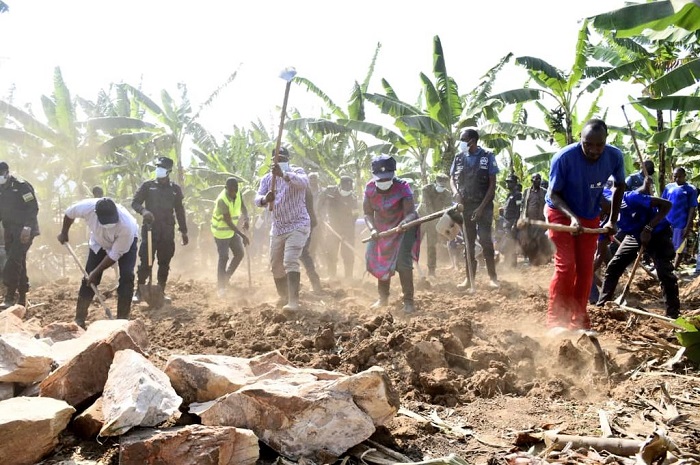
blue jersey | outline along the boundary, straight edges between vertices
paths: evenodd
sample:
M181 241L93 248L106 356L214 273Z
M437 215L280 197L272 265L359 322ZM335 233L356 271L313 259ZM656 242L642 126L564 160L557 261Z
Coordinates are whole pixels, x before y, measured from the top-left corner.
M585 219L594 219L600 214L600 202L607 179L612 175L616 184L623 184L625 180L624 164L622 152L618 149L610 145L606 145L603 152L598 160L594 162L588 161L585 157L580 143L574 143L560 150L553 158L549 176L550 184L546 199L548 206L554 207L550 197L552 192L558 193L577 217Z
M693 207L698 207L697 193L696 189L689 184L678 185L677 183L671 183L666 186L661 197L671 202L672 206L667 218L674 229L682 229L686 227L689 211Z
M624 193L621 205L619 218L617 224L618 229L625 234L632 235L638 239L643 229L659 211L651 206L652 196L634 191L628 191ZM669 223L665 218L653 229L652 233L660 232L669 227Z

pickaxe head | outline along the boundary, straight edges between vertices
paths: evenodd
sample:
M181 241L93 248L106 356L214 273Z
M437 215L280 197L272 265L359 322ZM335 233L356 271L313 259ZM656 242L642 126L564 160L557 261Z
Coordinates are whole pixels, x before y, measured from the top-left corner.
M292 80L296 75L297 73L296 69L293 67L287 67L280 72L279 77L283 79L288 82Z

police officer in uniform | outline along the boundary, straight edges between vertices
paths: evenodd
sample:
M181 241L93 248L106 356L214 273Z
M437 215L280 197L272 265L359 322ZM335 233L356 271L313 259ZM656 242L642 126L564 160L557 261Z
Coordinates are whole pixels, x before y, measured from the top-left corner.
M39 234L38 219L38 203L32 186L28 182L20 180L9 174L9 165L5 162L0 162L0 217L4 230L4 237L6 256L6 262L3 272L3 282L6 288L5 299L0 309L5 309L15 304L26 305L26 297L29 287L26 265L26 256L34 238Z
M420 216L425 216L452 206L452 194L449 188L449 177L443 173L438 173L434 183L428 184L422 189L421 202L418 211ZM429 276L435 276L436 265L437 261L437 253L438 233L433 225L428 225L425 229L426 233L428 261L428 272Z
M474 255L476 236L478 235L490 280L489 286L495 288L499 287L495 266L494 249L491 232L493 221L493 202L496 184L496 176L499 171L494 155L477 145L479 138L478 132L473 129L466 129L460 135L459 153L455 156L450 170L452 190L455 196L463 205L463 219L466 232L466 244L470 252L472 270L476 270L476 262ZM467 266L467 277L459 287L469 287L471 282Z
M327 221L332 229L342 237L344 242L354 246L355 236L355 220L358 214L358 201L354 191L353 178L343 175L338 186L329 186L320 193L319 212L323 221ZM329 232L326 236L325 244L327 251L327 264L330 277L336 277L337 260L339 251L343 262L346 280L352 278L353 272L355 255L353 250L346 245L343 245L337 236Z
M231 177L226 180L225 187L216 199L211 220L211 231L214 237L218 254L217 276L219 297L224 297L229 280L241 262L245 254L244 247L250 243L246 235L239 230L236 223L241 219L243 229L248 229L249 225L248 212L238 191L238 182L236 178ZM229 249L233 254L229 264Z
M158 263L157 284L164 293L169 274L170 263L175 251L175 233L174 229L176 216L183 246L189 242L185 211L183 204L183 194L180 186L170 181L169 175L173 167L173 160L166 157L158 157L156 161L155 179L146 181L139 187L135 194L131 205L133 209L143 217L143 223L141 237L141 245L139 251L140 262L137 272L137 279L138 285L145 284L151 270L148 264L147 227L152 229L152 252L154 256L152 263L157 256ZM138 286L133 301L137 303L140 299Z

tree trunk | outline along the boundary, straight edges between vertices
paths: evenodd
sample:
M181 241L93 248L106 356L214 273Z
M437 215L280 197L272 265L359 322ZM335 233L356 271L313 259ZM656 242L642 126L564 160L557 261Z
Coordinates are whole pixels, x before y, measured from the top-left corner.
M666 177L666 152L664 143L660 143L658 146L658 170L659 194L662 193L665 187ZM661 132L664 128L664 121L663 117L662 110L657 110L657 133Z
M574 143L574 140L572 126L572 119L570 115L567 110L566 117L566 135L567 145L570 144Z

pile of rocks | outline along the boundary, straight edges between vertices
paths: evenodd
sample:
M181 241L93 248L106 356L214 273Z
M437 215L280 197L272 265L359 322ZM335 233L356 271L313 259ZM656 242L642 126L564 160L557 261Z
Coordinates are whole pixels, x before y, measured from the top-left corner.
M120 464L166 463L173 464L254 464L259 458L259 440L282 455L295 460L304 458L321 462L331 461L366 439L397 412L400 401L383 369L376 367L351 376L324 370L295 368L277 351L249 359L225 356L183 355L172 356L162 371L147 359L148 341L145 326L141 321L103 320L93 323L85 331L73 324L57 323L44 327L24 320L25 308L16 306L0 313L0 463L8 465L32 464L54 451L60 434L68 427L84 438L120 436Z

